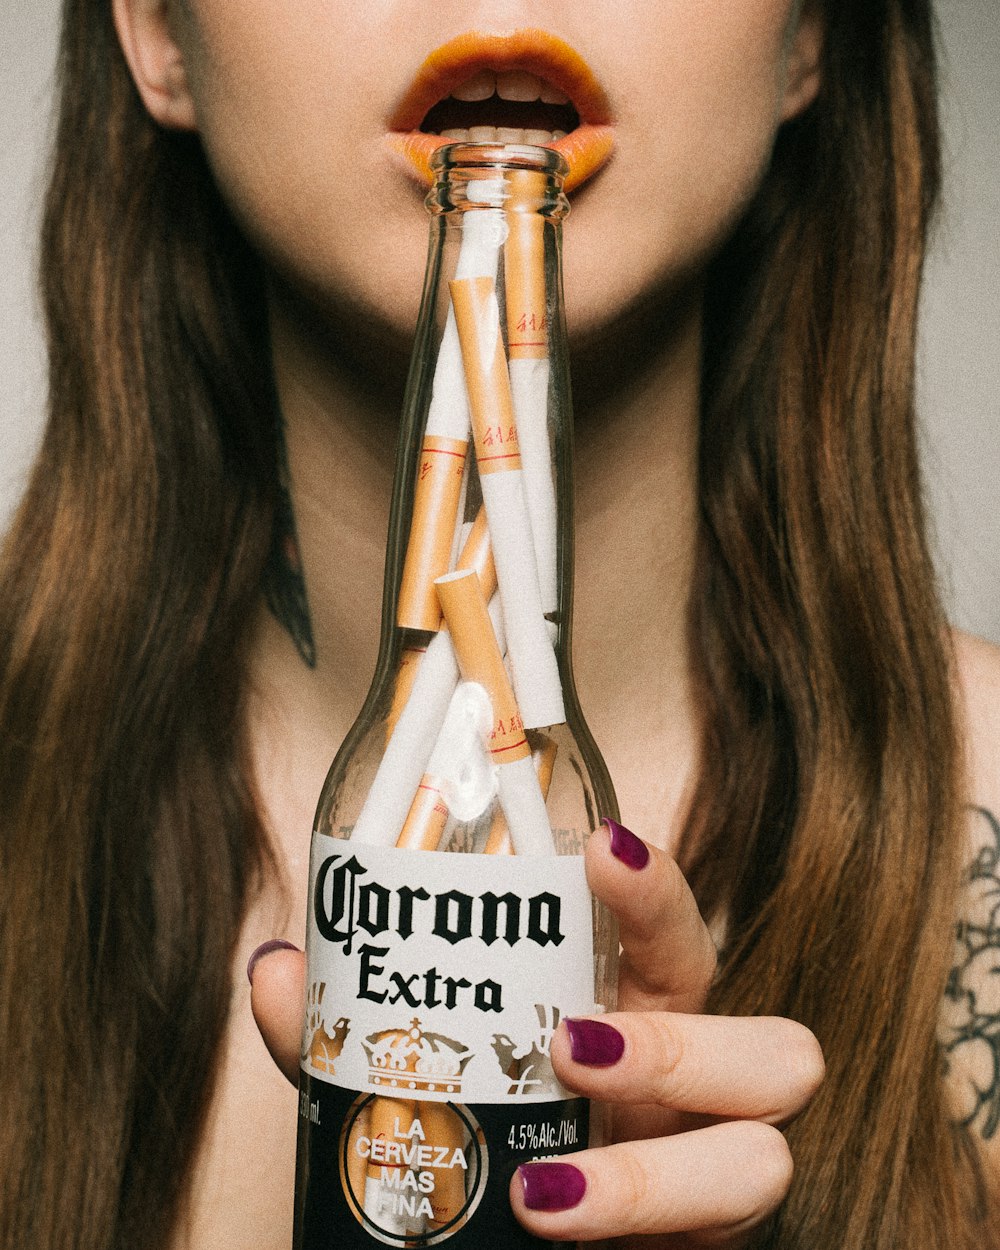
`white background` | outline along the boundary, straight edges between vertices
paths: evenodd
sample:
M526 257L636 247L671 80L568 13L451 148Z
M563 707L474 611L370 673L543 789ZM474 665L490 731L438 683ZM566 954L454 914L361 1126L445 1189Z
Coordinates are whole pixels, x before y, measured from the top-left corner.
M1000 643L1000 413L1000 67L1000 3L996 0L939 0L946 149L946 195L928 275L920 371L921 408L926 432L926 466L939 561L954 622ZM0 526L15 504L35 447L44 408L44 367L33 281L37 213L41 195L58 10L57 0L6 0L0 8L0 464Z

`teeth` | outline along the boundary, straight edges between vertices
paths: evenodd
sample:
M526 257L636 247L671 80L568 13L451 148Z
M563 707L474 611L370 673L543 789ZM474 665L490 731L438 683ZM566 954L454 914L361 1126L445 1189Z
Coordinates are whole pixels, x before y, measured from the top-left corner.
M523 71L515 70L498 73L496 77L496 86L497 94L503 99L511 101L531 102L540 98L542 87L541 80L536 76Z
M496 88L497 80L496 76L492 71L482 70L451 93L453 98L467 102L476 102L488 99L493 95Z
M546 131L485 126L478 126L467 129L453 128L441 132L441 138L459 142L484 142L541 146L548 145L565 136L565 132L559 131L550 132Z
M488 99L496 92L502 99L519 102L532 102L537 100L550 105L564 105L569 103L569 97L547 82L528 72L519 70L496 72L484 68L451 92L452 98L465 102L480 102Z

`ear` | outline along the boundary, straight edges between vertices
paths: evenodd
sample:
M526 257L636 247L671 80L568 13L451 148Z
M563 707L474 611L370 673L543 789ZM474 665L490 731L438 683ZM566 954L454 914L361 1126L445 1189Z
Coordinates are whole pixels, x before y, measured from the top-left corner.
M819 0L804 0L791 40L787 59L786 82L780 117L781 122L787 121L805 111L817 96L821 83L821 68L824 40L824 27Z
M172 0L112 0L114 22L123 52L140 95L150 115L165 128L194 131L197 127L194 103L189 88L183 55L174 37L170 21Z

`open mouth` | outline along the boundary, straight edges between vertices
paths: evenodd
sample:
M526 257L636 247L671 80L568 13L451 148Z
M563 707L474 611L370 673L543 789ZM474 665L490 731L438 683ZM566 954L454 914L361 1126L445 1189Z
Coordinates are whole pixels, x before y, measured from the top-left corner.
M429 158L436 148L448 142L484 142L551 146L568 161L567 192L591 177L610 157L614 142L608 100L587 64L567 43L541 30L523 30L504 36L470 33L451 40L428 56L390 120L389 143L425 182L431 181Z
M546 81L525 71L518 70L498 72L486 69L478 72L430 109L419 128L422 132L454 141L473 142L481 141L517 144L552 145L576 129L580 123L579 114L567 95Z

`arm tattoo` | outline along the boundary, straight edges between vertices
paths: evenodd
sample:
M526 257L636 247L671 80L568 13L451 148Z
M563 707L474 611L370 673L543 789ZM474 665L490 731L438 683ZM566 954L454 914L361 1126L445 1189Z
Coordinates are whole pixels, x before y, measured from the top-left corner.
M1000 823L992 812L976 807L976 851L965 877L960 918L956 928L956 960L949 976L943 1007L941 1038L946 1074L951 1074L958 1100L957 1118L962 1125L975 1127L984 1139L992 1139L1000 1127Z
M278 462L277 467L278 487L271 547L263 579L263 590L267 604L275 617L287 630L304 662L312 669L316 666L315 647L290 490L290 476L283 422L279 422L277 445Z

